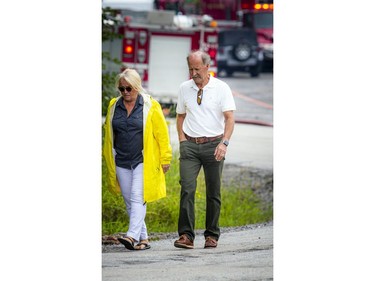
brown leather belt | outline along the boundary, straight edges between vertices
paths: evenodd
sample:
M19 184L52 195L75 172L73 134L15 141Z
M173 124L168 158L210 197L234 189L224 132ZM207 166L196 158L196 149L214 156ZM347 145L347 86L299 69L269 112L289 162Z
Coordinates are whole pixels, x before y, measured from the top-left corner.
M196 138L188 136L186 133L185 135L188 141L195 142L197 144L202 144L214 141L223 137L223 134L217 136L211 137L196 137Z

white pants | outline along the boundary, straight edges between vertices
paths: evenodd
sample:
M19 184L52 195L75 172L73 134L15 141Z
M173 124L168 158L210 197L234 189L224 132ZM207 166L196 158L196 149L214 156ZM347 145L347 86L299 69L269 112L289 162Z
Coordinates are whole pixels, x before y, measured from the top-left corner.
M116 170L117 176L121 189L122 195L124 199L129 218L129 227L127 235L133 238L137 241L148 239L147 228L145 223L146 209L146 205L143 200L143 162L136 167L136 168L132 170L119 167L116 166Z

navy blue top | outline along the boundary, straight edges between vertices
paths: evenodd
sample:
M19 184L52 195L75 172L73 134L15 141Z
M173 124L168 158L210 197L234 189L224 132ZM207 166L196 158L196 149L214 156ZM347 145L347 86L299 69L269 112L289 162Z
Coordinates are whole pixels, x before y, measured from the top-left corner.
M117 102L112 122L114 137L114 148L116 152L115 160L116 166L128 169L133 169L137 167L137 165L143 162L143 157L142 153L143 147L143 96L138 95L135 105L129 116L124 104L122 96Z

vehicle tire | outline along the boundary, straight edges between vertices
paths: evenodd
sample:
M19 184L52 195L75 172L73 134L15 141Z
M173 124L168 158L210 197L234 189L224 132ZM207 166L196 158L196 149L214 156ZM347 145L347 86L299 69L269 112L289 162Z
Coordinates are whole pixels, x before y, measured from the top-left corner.
M258 64L258 65L250 67L250 73L251 77L258 77L261 71L261 64Z
M225 69L224 69L219 66L218 65L217 73L217 77L222 77L223 76L222 73L223 69L225 72Z
M247 42L243 41L234 47L233 51L233 55L236 60L241 61L245 61L249 59L251 55L251 45Z
M226 69L225 72L226 72L226 76L228 77L232 77L233 73L233 70L229 69Z
M258 61L257 65L250 67L250 73L251 77L258 77L261 72L262 72L263 68L263 61Z

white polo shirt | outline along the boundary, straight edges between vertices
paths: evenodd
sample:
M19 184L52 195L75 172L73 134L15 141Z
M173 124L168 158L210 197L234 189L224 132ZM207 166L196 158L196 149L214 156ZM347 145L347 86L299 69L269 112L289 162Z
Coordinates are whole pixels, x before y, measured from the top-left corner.
M225 123L223 112L228 111L236 110L233 96L230 87L224 82L216 78L211 76L208 84L203 89L202 103L199 106L197 102L197 94L199 89L196 85L193 79L183 82L180 86L178 96L176 112L179 114L186 114L183 124L183 131L188 135L192 137L203 137L201 136L211 137L223 134Z

